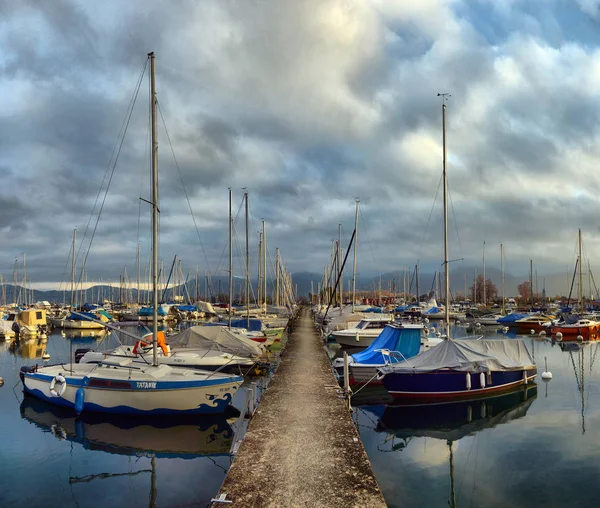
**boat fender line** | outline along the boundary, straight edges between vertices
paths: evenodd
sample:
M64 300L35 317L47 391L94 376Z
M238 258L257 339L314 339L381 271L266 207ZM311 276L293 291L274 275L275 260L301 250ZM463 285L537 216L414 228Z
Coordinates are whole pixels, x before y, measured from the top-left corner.
M53 378L50 384L49 390L52 397L61 397L64 393L66 389L67 385L66 379L60 374L59 374ZM56 391L56 383L60 383L60 388Z
M470 373L467 372L466 375L466 388L467 390L471 390L471 377Z
M79 387L76 392L74 407L75 407L76 414L79 415L83 412L85 399L85 393L83 387Z
M481 388L485 388L486 384L485 374L486 373L482 372L480 374L480 384Z

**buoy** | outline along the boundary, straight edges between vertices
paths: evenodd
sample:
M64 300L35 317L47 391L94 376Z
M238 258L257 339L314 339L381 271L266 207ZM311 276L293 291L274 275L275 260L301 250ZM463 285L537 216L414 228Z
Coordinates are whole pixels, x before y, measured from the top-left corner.
M456 324L460 324L462 322L460 320L456 319L455 322Z
M440 332L436 332L436 337L441 337L441 333Z
M548 381L552 379L552 373L548 371L547 362L547 358L546 356L544 357L545 363L545 371L541 374L542 379Z
M535 334L535 330L533 329L531 329L530 332L530 334L533 334L531 335Z
M48 360L50 359L50 355L46 352L48 351L44 351L44 352L42 356L43 361L44 360Z
M502 328L503 332L507 333L509 331L509 327L507 326L506 326Z
M542 329L539 333L540 336L545 336L546 334L547 333L543 330Z
M0 387L4 385L4 380L1 376L0 379Z
M436 327L434 326L432 326L430 330L431 330L432 333L435 333L436 331Z
M576 339L578 342L582 342L583 341L583 337L582 335L578 335L576 338Z
M429 335L429 330L428 328L424 328L424 330L423 330L425 334L425 335Z
M426 324L430 323L429 322L429 319L427 318L426 318L422 321Z
M563 336L564 335L560 332L557 332L555 336L557 341L561 341Z
M475 326L478 328L481 327L481 323L477 322L476 322Z

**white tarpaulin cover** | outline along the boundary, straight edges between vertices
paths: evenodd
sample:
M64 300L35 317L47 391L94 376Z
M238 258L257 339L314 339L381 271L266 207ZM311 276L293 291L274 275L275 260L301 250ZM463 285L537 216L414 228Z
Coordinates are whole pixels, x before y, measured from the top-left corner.
M446 340L434 347L408 360L380 369L384 373L392 373L429 372L442 369L447 369L472 373L494 371L509 371L535 368L535 363L522 339L505 339L503 340Z
M263 346L256 342L236 334L232 333L224 327L216 326L193 326L186 329L178 334L168 337L167 342L171 348L188 348L217 350L235 355L248 357L261 356L264 352Z

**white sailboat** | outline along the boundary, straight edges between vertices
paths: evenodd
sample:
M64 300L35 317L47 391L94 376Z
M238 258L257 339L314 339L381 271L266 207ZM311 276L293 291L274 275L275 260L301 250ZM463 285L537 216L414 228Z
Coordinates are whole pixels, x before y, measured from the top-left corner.
M188 413L199 414L222 413L230 403L233 395L243 381L242 377L175 367L159 364L157 351L158 337L157 319L158 297L158 159L156 130L156 99L154 61L154 52L147 55L150 61L152 129L152 260L153 302L153 359L150 365L135 364L131 358L108 358L100 364L63 364L40 367L22 367L21 378L26 393L54 404L74 409L77 413L88 412L139 414L179 414Z

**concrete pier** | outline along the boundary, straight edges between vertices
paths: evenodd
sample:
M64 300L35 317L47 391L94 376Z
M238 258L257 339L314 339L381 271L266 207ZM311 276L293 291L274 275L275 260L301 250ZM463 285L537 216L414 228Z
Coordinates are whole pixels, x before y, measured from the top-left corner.
M321 341L312 322L309 309L304 308L295 324L279 367L267 389L217 497L224 495L226 500L233 501L226 506L243 507L386 507L385 502L373 473L367 456L344 400L340 399L336 390L337 384ZM214 502L213 507L225 506Z

